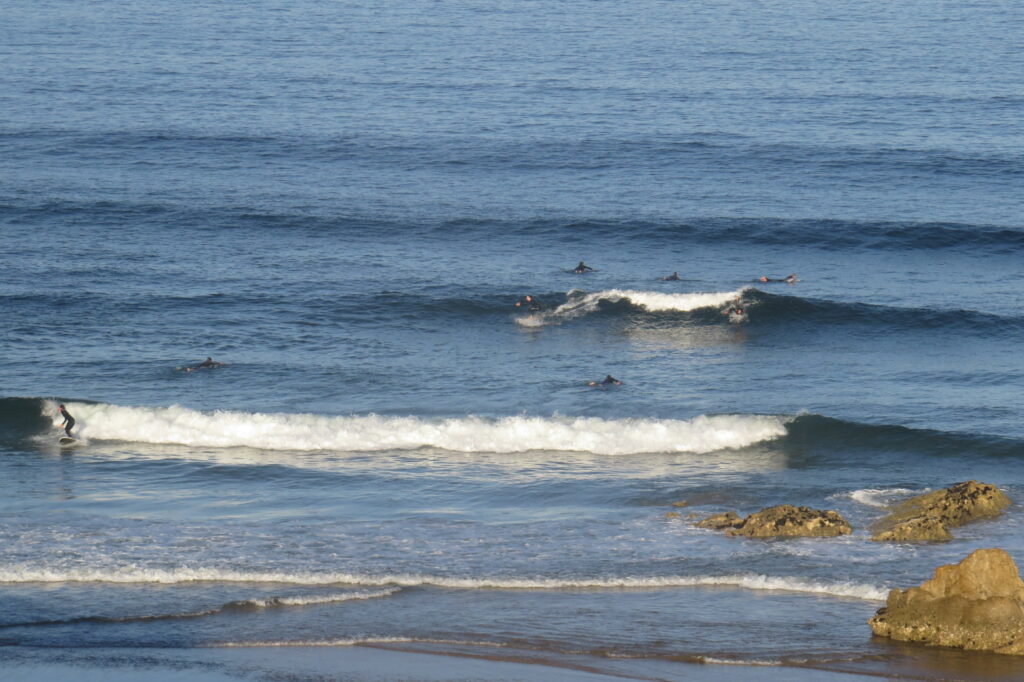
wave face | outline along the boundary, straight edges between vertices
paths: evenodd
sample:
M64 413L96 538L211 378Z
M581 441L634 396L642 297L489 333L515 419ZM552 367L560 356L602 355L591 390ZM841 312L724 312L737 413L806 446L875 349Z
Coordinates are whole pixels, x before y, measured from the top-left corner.
M79 437L92 441L116 441L208 447L245 447L272 450L318 451L379 451L429 447L458 452L516 453L537 450L586 452L605 455L671 452L705 453L719 450L741 448L785 435L788 418L768 415L727 415L701 416L688 420L654 419L606 419L594 417L535 417L519 416L496 419L473 416L434 420L417 417L354 416L335 417L307 414L255 414L227 411L204 412L180 407L152 408L67 402L67 406L78 421L75 429ZM57 404L43 400L39 408L45 416L55 414ZM54 427L60 421L51 416Z

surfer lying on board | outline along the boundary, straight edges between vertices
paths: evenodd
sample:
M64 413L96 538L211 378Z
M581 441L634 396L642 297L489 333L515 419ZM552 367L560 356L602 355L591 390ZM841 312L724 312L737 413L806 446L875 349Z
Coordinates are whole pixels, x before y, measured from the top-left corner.
M194 371L199 369L224 367L225 363L214 361L210 356L204 361L196 365L190 366L184 368L186 372Z
M777 279L769 278L766 276L761 276L758 281L765 283L770 282L785 282L789 284L792 284L798 281L797 277L795 273L792 273L786 277L781 279Z
M588 271L594 271L594 268L590 267L591 266L586 265L584 261L580 261L579 264L572 270L576 274L582 274Z
M670 275L659 278L660 281L680 281L680 278L678 272L674 272Z
M64 404L60 404L58 410L59 415L62 416L64 420L61 426L65 429L67 437L71 438L71 429L75 424L75 420L71 414L67 410Z
M602 386L613 385L617 386L622 385L622 382L616 379L610 375L606 375L605 379L599 382L595 381L588 382L588 386Z
M525 295L523 299L521 299L515 303L515 307L523 307L533 312L543 310L543 304L537 299L531 295Z

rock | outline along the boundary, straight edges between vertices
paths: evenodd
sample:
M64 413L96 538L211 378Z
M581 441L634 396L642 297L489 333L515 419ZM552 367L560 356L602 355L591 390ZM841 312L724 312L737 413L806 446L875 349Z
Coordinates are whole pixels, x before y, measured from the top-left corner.
M915 588L891 590L886 603L868 622L875 634L903 641L1000 653L1024 655L1024 584L1011 557L1002 549L978 549L956 565L947 565L937 568L932 579Z
M694 525L699 528L703 528L715 530L722 530L728 528L732 528L742 523L742 520L735 510L723 513L713 515L697 522Z
M681 518L681 514L678 512L668 512L665 514L665 518L670 519L676 519Z
M871 540L880 541L945 541L951 538L947 528L956 527L975 520L997 516L1011 503L1008 497L993 485L977 482L972 480L906 500L873 526L874 534Z
M782 505L765 509L741 519L736 512L728 512L708 517L696 523L697 527L715 530L725 530L727 535L734 536L761 537L832 537L852 532L850 524L837 512L816 510L806 507L797 507L790 505Z
M780 505L762 510L745 518L740 524L734 526L726 531L727 535L753 537L832 537L852 533L852 527L837 511L822 511L803 506Z
M952 537L944 525L936 518L928 516L919 516L897 524L888 530L876 533L871 539L875 541L892 541L897 542L920 541L949 541Z
M673 503L672 504L673 507L684 507L689 506L689 502L686 500L680 500Z

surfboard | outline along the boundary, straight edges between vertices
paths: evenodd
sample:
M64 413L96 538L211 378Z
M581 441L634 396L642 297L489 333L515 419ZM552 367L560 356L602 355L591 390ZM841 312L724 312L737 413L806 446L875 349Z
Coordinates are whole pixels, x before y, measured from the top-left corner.
M71 445L76 444L80 441L72 437L64 436L65 437L60 437L59 442L62 445Z

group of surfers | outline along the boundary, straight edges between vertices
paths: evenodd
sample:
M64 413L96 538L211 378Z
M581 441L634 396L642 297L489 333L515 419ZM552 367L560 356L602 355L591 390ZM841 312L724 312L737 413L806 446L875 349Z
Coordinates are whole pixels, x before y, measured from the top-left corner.
M515 303L515 306L533 312L538 312L544 310L544 306L534 295L528 294ZM792 285L798 281L796 273L792 273L783 278L771 278L765 275L759 277L757 281L764 283L773 282L784 282ZM622 382L609 375L602 381L589 381L587 386L597 386L622 385ZM744 309L738 305L734 305L721 312L725 315L729 315L731 320L745 315ZM571 271L575 274L583 274L589 271L596 271L581 260L578 265ZM659 281L681 281L678 271L660 278Z

